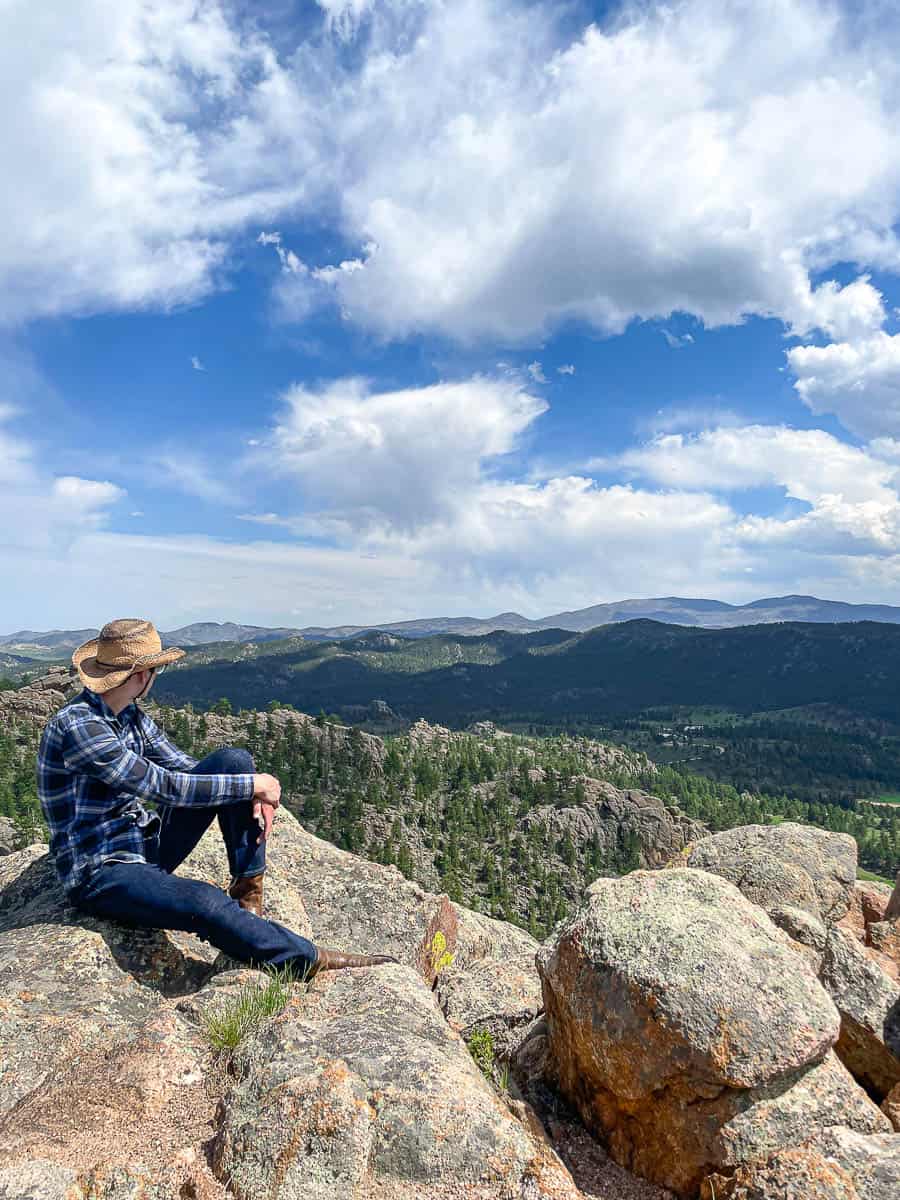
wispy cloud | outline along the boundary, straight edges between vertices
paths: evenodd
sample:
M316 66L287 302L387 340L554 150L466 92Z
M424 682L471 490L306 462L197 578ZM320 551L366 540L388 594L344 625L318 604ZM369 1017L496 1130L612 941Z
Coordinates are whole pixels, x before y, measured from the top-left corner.
M198 356L191 356L191 365L194 370L202 372L206 371L206 367L203 365Z
M542 364L538 361L532 361L526 368L529 375L535 382L542 383L547 383L546 377L543 371Z
M660 332L670 347L674 349L679 349L694 343L694 338L689 332L682 335L675 335L663 328Z
M576 371L574 364L565 364L557 367L557 373L561 375L567 375L571 376L575 375Z
M170 450L153 456L146 462L152 482L158 485L161 480L165 484L176 488L183 493L212 504L231 506L241 503L238 491L230 477L208 464L200 456L180 450Z

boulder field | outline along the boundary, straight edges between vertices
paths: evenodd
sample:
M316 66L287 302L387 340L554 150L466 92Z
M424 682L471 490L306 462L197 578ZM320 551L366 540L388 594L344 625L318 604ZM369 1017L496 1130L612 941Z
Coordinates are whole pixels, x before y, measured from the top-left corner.
M846 837L788 824L729 831L696 841L669 868L595 880L575 913L541 946L518 927L495 921L314 837L282 810L270 846L266 914L330 946L390 951L400 964L328 974L284 988L278 1003L224 1050L210 1045L209 1022L264 991L268 977L229 961L189 934L139 931L75 913L58 887L43 846L0 857L0 1200L457 1200L723 1200L894 1200L900 1193L900 1004L890 892L855 883L855 845ZM228 882L224 852L213 828L181 870L220 885Z

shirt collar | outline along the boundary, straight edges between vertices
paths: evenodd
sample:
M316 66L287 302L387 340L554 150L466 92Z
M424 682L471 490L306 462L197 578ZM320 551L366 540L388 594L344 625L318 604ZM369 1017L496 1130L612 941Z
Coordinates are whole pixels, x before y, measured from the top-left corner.
M104 700L100 694L85 688L82 693L82 698L92 709L107 720L124 723L133 721L136 711L136 706L133 701L128 705L117 715Z

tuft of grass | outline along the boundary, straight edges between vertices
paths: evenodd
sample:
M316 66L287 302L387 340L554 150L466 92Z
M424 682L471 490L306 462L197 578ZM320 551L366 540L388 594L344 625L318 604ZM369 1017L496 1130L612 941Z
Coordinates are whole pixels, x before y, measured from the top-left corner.
M503 1091L508 1091L509 1067L507 1063L501 1063L497 1057L493 1037L489 1029L482 1027L476 1027L471 1034L467 1042L467 1047L476 1064L488 1080Z
M494 1050L493 1037L490 1031L485 1028L477 1027L471 1034L467 1043L468 1050L476 1064L487 1078L492 1078L494 1062Z
M255 983L244 984L236 996L228 998L224 1004L215 1007L203 1015L202 1024L204 1034L214 1050L220 1053L233 1051L245 1037L265 1020L282 1012L288 1003L292 978L288 971L279 971L272 974L266 985L262 987Z

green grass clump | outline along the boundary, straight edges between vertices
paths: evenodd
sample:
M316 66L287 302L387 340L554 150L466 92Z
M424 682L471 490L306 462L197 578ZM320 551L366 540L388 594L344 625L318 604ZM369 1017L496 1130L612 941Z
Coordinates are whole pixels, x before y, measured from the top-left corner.
M203 1031L212 1048L220 1053L233 1051L245 1037L265 1020L282 1012L288 1003L292 978L289 972L274 972L264 987L251 982L243 985L237 995L203 1015L202 1021Z
M472 1058L483 1074L490 1079L492 1077L494 1061L494 1051L493 1036L488 1029L479 1027L474 1030L468 1039L467 1046Z

